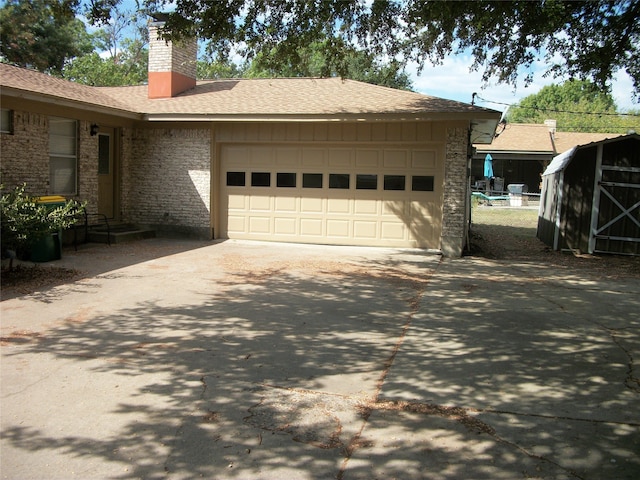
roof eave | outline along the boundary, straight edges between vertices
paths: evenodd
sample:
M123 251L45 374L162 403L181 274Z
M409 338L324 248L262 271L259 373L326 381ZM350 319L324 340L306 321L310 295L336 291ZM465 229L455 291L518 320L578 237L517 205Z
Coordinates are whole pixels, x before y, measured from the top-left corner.
M462 112L458 113L444 112L418 112L386 113L382 112L372 113L368 112L358 113L336 112L325 114L256 114L248 113L226 114L193 114L187 113L183 114L169 113L148 113L143 115L143 119L152 122L286 122L375 122L428 121L441 120L458 121L462 120L471 122L479 120L488 121L495 120L496 126L499 116L483 114L480 118L475 112Z
M484 145L477 148L478 152L489 153L503 154L532 155L555 155L558 153L551 150L519 150L503 149L499 149L491 148L491 145Z
M144 117L139 113L124 109L99 105L93 103L63 98L58 96L34 92L3 86L1 90L1 95L7 97L16 98L30 101L46 103L54 103L58 106L72 108L80 110L117 116L134 120L140 120Z

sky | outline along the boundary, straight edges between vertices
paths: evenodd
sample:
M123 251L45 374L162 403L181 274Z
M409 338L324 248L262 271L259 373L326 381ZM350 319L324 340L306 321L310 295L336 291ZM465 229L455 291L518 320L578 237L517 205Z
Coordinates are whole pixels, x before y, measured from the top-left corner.
M469 72L473 61L470 56L461 54L448 56L440 66L432 66L428 63L419 75L416 64L408 66L407 71L413 83L413 89L420 93L467 103L471 103L473 92L477 93L476 105L504 112L508 105L516 103L523 98L536 93L546 85L563 83L566 79L561 78L543 77L545 69L541 63L533 67L534 76L533 83L526 87L524 83L525 74L521 75L517 86L492 83L485 85L482 79L482 71ZM623 112L631 109L640 109L640 104L633 101L632 94L633 87L631 78L625 71L617 73L612 82L612 93L619 111ZM493 103L481 101L478 97L487 100L498 103Z

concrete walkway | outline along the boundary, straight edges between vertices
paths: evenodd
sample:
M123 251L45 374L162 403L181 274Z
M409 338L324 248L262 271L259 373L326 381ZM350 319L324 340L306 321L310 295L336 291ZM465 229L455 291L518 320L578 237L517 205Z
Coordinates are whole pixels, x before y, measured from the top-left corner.
M503 479L526 478L565 479L640 478L640 375L633 359L640 359L640 281L587 278L543 265L509 264L475 258L448 260L416 250L348 248L237 242L208 243L152 239L131 244L96 246L69 253L53 264L81 269L86 276L72 283L2 301L0 477L4 478L117 479L139 478L318 479Z

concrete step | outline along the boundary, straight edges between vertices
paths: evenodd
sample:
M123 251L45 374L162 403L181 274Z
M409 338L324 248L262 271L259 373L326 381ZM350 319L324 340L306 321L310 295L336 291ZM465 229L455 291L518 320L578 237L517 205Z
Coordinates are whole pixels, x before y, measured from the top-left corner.
M143 228L135 225L121 224L111 226L108 232L105 226L89 230L87 241L98 243L110 243L120 243L150 238L155 238L156 234L154 230Z

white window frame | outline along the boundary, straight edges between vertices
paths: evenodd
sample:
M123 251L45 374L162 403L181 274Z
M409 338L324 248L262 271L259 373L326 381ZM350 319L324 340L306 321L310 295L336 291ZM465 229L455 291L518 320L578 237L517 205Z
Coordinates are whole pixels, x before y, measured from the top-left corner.
M62 195L77 195L78 165L78 126L76 120L58 117L49 117L49 154L50 160L49 167L50 193ZM56 128L56 124L62 128ZM66 130L66 132L60 132L60 130Z

